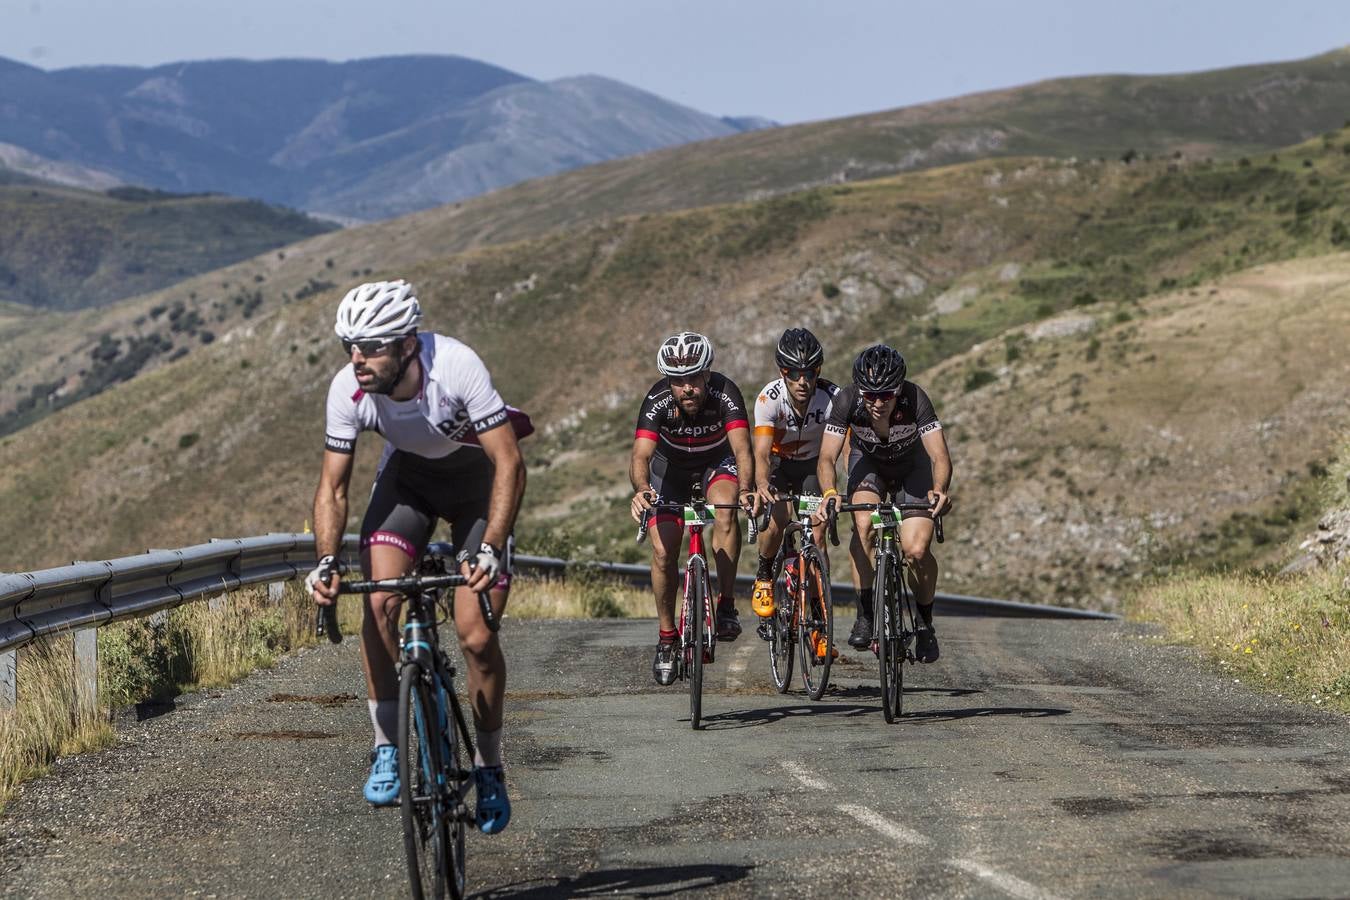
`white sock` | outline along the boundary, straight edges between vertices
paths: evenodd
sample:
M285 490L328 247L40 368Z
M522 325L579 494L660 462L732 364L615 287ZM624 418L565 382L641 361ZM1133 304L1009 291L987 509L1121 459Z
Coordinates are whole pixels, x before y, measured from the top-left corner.
M501 767L501 749L502 727L492 731L478 730L477 735L475 758L475 766Z
M368 699L368 705L374 733L374 743L377 748L382 745L394 743L391 736L397 732L398 704L396 700L378 700Z

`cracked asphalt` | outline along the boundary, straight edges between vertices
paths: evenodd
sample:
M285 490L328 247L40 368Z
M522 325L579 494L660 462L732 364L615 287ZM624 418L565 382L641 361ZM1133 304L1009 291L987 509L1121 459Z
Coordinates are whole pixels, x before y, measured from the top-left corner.
M500 837L469 836L469 890L481 897L667 896L691 891L725 897L927 896L956 897L1350 897L1350 720L1250 692L1136 626L1122 623L938 617L942 661L907 672L903 721L887 726L880 714L874 658L847 650L835 666L832 692L818 702L772 689L765 646L750 629L707 670L703 732L690 730L684 686L657 687L648 672L655 628L650 620L506 621L502 630L511 671L505 744L515 818ZM407 894L398 812L370 809L360 798L370 737L355 641L306 651L223 692L186 696L140 720L124 716L114 748L58 762L51 776L29 783L0 822L0 895L19 897L395 897Z

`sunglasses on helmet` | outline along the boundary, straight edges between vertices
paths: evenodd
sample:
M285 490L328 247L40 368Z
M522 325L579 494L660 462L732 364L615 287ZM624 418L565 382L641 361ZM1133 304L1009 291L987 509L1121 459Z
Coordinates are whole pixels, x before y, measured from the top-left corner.
M354 348L359 350L364 357L376 356L389 351L402 340L401 336L396 338L380 339L358 340L341 339L341 343L345 351L349 356Z

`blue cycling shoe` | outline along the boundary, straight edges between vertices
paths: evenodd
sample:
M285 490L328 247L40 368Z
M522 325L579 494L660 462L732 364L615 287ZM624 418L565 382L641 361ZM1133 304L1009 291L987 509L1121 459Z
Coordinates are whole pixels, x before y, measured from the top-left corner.
M364 788L364 798L374 806L386 806L395 805L398 801L400 789L397 760L397 747L391 744L379 745L372 754L372 762L369 776Z
M474 774L476 789L476 820L480 830L486 834L497 834L504 830L510 821L511 807L506 788L503 769L499 766L490 767L480 766L474 768Z

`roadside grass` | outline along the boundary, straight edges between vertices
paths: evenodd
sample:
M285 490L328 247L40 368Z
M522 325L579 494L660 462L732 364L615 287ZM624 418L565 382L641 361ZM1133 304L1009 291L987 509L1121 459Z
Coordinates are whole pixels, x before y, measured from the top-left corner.
M98 707L77 714L76 687L72 663L73 647L72 638L64 637L31 645L19 652L22 678L18 703L12 711L0 712L0 812L11 798L20 783L45 773L50 762L58 756L84 752L107 746L114 741L114 731L103 709Z
M650 590L631 587L620 579L608 577L581 564L569 567L566 578L530 577L516 577L507 611L509 616L524 619L593 618L632 618L654 616L654 602Z
M1285 577L1247 574L1204 574L1176 576L1141 590L1127 606L1130 618L1163 624L1170 640L1202 650L1224 671L1254 686L1294 700L1350 712L1350 566Z

